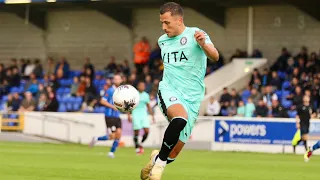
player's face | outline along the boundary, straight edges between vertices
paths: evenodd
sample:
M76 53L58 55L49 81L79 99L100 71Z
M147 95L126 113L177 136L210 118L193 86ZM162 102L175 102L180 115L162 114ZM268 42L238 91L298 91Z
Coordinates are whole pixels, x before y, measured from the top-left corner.
M160 21L162 24L162 28L164 31L168 36L169 37L173 37L178 35L179 27L180 26L182 25L182 17L180 16L174 15L176 16L172 16L170 12L163 13L165 14L160 15Z
M138 88L139 91L141 92L145 90L145 83L139 83Z
M117 75L115 77L114 75L113 82L116 87L120 86L121 82L122 84L122 80L121 76Z

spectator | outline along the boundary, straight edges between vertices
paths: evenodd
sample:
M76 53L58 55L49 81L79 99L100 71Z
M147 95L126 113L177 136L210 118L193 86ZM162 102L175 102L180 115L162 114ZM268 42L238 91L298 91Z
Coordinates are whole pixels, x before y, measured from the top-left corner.
M231 93L231 101L235 101L235 104L238 104L241 99L240 95L238 93L235 88L232 88Z
M269 111L262 99L260 99L257 106L256 105L255 116L258 117L267 117L268 115L268 111Z
M0 86L2 84L4 79L5 79L6 75L6 73L5 68L3 64L0 64Z
M45 94L41 94L39 97L37 104L37 111L42 111L44 109L47 99L46 95Z
M261 81L261 79L257 78L255 78L254 81L253 85L252 83L252 88L254 88L260 91L262 86Z
M264 87L270 84L271 77L268 69L266 67L263 71L263 75L261 77L261 85Z
M68 78L70 67L67 61L63 56L58 64L57 62L57 64L55 70L55 74L57 77L57 79Z
M92 74L94 75L95 74L95 70L94 66L91 62L90 58L88 57L86 57L85 60L84 68L86 69L90 69Z
M274 93L272 93L272 88L271 86L267 86L265 90L265 95L264 93L263 99L264 103L266 103L269 108L272 104L272 101L278 100L278 96Z
M86 68L85 71L85 76L90 78L90 79L92 83L94 79L94 75L91 69L90 68Z
M292 100L294 107L293 105L293 109L295 109L295 107L301 104L302 104L303 96L302 90L300 86L298 86L295 88L295 92L291 94L287 97L287 99Z
M34 63L30 63L32 62L28 59L26 63L27 64L25 69L24 76L26 77L30 76L30 74L34 71L35 67L35 64Z
M142 37L141 41L140 41L134 45L134 50L133 48L134 56L134 63L136 67L138 76L141 72L142 73L143 68L148 62L150 55L151 47L147 38L146 37Z
M57 112L59 107L59 104L54 93L52 91L48 93L48 97L45 105L43 109L43 111L52 112Z
M71 95L72 96L76 96L77 94L78 88L79 90L79 84L80 86L79 82L79 78L75 76L73 79L73 82L71 86L71 93L70 91Z
M273 90L280 90L281 88L282 82L278 75L279 74L275 71L272 71L272 76L270 82L271 87L272 85Z
M6 75L5 78L9 86L12 87L12 71L9 67L6 71Z
M273 100L272 102L271 115L269 116L273 117L282 118L287 118L289 117L286 109L280 105L278 100Z
M245 113L245 106L243 101L241 101L240 100L239 105L237 109L237 116L244 117Z
M33 97L32 98L32 93L27 91L26 93L25 91L25 97L22 102L19 109L19 112L34 111L37 105L37 104Z
M221 107L220 106L219 102L212 96L210 99L209 104L208 102L206 113L205 115L208 116L215 116L219 115Z
M285 72L289 75L291 75L293 72L295 65L293 57L290 57L288 60L287 68L286 68Z
M250 85L253 85L254 84L256 79L259 79L261 82L261 76L258 70L259 69L254 69L252 76L251 75Z
M49 86L52 87L53 91L56 91L60 86L60 84L56 78L57 77L53 74L50 75Z
M279 71L277 70L284 71L287 69L288 60L290 57L291 56L287 49L288 48L282 48L282 50L281 54L278 58L276 62L271 68L273 71Z
M146 86L145 90L147 93L151 93L153 84L152 85L152 80L150 75L147 75L145 79L145 82Z
M248 100L245 106L245 117L253 117L253 115L255 111L255 107L254 103L253 103L251 98L248 98Z
M302 58L303 60L307 60L308 58L308 51L307 47L303 46L302 45L300 53L294 58L298 59Z
M33 72L36 76L38 78L42 78L43 76L43 69L42 64L41 64L39 59L36 59L34 63L35 64L35 68L34 68Z
M53 58L49 57L47 63L47 69L45 70L47 70L46 74L48 75L53 74L55 73L55 69L54 60Z
M227 108L228 116L235 116L237 114L237 110L236 101L232 100L229 107Z
M124 64L119 65L120 67L119 68L122 73L127 77L130 75L130 68L128 60L124 60L123 63Z
M28 82L25 86L25 91L29 91L30 92L35 96L36 96L36 94L38 91L38 83L34 73L33 72L30 76L30 80Z
M158 67L155 65L155 61L160 60L162 59L161 54L161 50L157 42L155 46L155 47L152 51L150 55L148 65L150 69L155 69Z
M20 85L21 78L19 72L18 68L14 67L13 69L12 67L12 71L11 86L14 87L19 87Z
M223 89L223 93L220 98L220 102L222 106L225 106L225 104L230 102L232 98L228 91L228 88L226 87L224 88Z
M105 68L105 70L108 74L111 73L116 73L117 71L117 66L116 61L114 56L111 56L110 58L110 62L108 64Z
M81 96L81 97L85 96L86 88L86 78L84 76L80 76L80 80L79 87L77 92L77 96Z
M20 58L20 66L21 64L20 70L20 74L24 75L25 73L25 69L27 65L26 61L23 57L21 60Z
M14 111L18 111L21 101L18 93L16 92L14 93L12 94L14 95L10 94L8 96L8 100L6 104L6 111L10 112L11 111L16 112Z
M97 91L92 82L91 81L90 77L86 77L85 79L86 83L85 95L84 97L83 110L89 110L90 112L93 111L94 106L97 102L96 100L97 96L96 98Z
M261 51L257 49L255 49L252 54L251 58L262 58L263 56Z
M255 105L258 105L259 100L262 99L262 96L260 92L257 92L259 91L255 88L252 88L251 91L251 96L250 97Z
M38 91L35 98L36 101L39 101L40 98L43 93L47 98L47 93L45 88L43 84L39 84L38 87Z

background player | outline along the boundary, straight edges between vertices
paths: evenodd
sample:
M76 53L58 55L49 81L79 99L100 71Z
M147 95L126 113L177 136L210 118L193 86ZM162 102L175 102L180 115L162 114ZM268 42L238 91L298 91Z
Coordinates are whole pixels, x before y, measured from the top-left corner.
M160 20L162 24L162 28L166 33L159 38L158 43L160 47L164 66L163 78L159 85L158 97L159 99L159 106L165 116L170 122L165 132L160 152L156 150L152 152L150 161L141 171L141 179L160 180L166 164L172 162L179 153L190 136L192 129L197 118L201 102L204 96L205 88L204 79L207 63L207 57L212 60L219 60L219 54L207 34L198 28L192 28L184 26L183 13L182 8L177 3L169 2L160 7Z
M296 124L297 129L300 130L300 139L295 140L295 143L293 143L294 152L294 154L296 150L296 146L301 142L303 142L305 147L306 151L308 150L307 141L309 138L308 136L310 124L310 119L315 117L317 115L310 104L310 97L306 95L303 98L303 104L297 107L297 111Z
M133 123L134 136L134 140L136 151L137 154L141 154L144 152L142 144L147 138L148 137L150 124L148 114L152 115L152 121L155 122L154 114L149 103L150 103L150 98L149 94L145 92L145 83L141 81L141 82L138 83L137 88L139 92L140 96L140 100L138 105L132 112L132 118L130 113L128 113L128 120ZM144 135L143 135L141 143L138 142L139 133L142 128L144 131Z
M106 107L105 114L105 120L107 128L107 134L103 136L93 138L90 144L90 148L91 146L92 148L97 141L101 141L114 140L113 144L108 155L110 158L114 158L115 156L114 154L119 144L119 143L121 136L122 129L122 125L120 117L120 113L117 108L113 105L113 101L112 97L114 92L116 88L120 86L122 82L122 77L119 75L115 75L113 78L113 84L105 93L104 97L101 98L100 103Z

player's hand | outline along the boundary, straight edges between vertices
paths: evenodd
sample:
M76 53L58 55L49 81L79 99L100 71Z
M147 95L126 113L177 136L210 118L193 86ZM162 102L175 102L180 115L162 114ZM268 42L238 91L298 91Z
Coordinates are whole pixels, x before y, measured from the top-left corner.
M132 117L130 116L128 116L128 120L130 124L132 121Z
M205 45L205 36L204 32L198 31L196 31L194 35L195 38L198 44L202 47Z
M111 108L116 111L120 111L114 106Z
M300 123L296 123L296 128L299 129L300 129Z

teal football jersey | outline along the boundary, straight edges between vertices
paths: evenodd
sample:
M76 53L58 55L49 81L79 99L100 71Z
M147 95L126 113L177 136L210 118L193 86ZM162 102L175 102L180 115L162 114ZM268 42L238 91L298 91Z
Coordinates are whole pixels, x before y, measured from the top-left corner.
M147 107L147 104L150 103L150 97L148 93L144 92L140 93L139 92L140 98L139 103L137 107L132 111L132 115L134 116L137 115L139 116L146 115L148 114L147 109L148 111Z
M205 90L204 78L205 76L207 64L207 58L205 53L199 45L194 37L196 31L203 31L198 28L194 27L186 27L182 34L175 37L168 37L166 33L160 37L158 41L159 46L161 49L161 53L164 66L163 78L159 86L160 91L162 86L169 87L178 93L184 99L189 102L201 102L204 96ZM212 44L209 36L205 32L206 42Z

